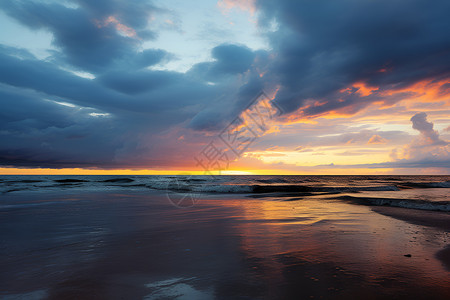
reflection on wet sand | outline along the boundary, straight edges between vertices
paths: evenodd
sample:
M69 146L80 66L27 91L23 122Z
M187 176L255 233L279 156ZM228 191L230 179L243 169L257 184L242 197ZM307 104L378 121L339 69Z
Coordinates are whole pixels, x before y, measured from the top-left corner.
M334 201L303 200L296 202L288 202L266 199L270 201L240 202L246 220L237 226L242 240L241 248L250 261L254 261L255 274L264 273L265 286L272 287L273 297L278 298L293 297L297 295L331 298L344 298L352 296L385 297L396 295L415 298L435 296L439 298L450 294L450 277L448 272L442 268L442 263L434 257L437 250L444 246L448 238L448 233L435 228L418 226L387 217L372 213L370 207L350 205ZM412 254L410 258L403 255Z
M37 206L0 212L2 243L0 250L0 294L6 299L23 295L35 295L36 299L281 299L306 299L310 298L341 299L354 298L383 299L395 297L413 299L447 299L450 295L450 274L440 260L449 253L435 254L444 249L449 240L448 232L436 227L410 223L374 212L370 207L317 198L306 198L296 201L274 198L257 199L237 195L227 196L206 196L194 207L187 209L177 209L169 204L164 196L155 192L148 194L131 192L126 194L97 193L70 195L58 194L35 197L35 202L50 201L60 204Z

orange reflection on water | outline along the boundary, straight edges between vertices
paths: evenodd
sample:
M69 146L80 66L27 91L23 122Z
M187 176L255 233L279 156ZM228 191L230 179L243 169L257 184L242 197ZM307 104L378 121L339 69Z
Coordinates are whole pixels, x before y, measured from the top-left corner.
M250 198L220 201L220 205L235 208L233 227L240 238L240 250L256 271L263 273L262 277L270 284L282 283L289 272L296 272L297 279L315 282L324 280L322 288L334 289L335 281L342 277L374 288L382 288L393 293L404 285L416 285L425 289L439 286L442 290L450 285L449 273L435 257L435 253L446 246L447 233L439 229L414 225L373 212L370 207L344 203L333 200L307 198L294 200L286 197L254 199ZM405 254L413 254L406 258Z

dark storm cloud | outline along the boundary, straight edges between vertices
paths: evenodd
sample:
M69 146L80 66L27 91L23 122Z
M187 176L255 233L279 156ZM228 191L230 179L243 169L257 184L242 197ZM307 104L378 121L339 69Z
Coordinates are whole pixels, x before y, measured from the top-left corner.
M247 71L253 62L255 55L251 50L246 47L234 45L222 45L215 47L212 51L212 55L217 61L214 67L216 72L227 73L233 74L240 73Z
M84 70L92 72L100 72L111 66L124 60L134 60L134 63L142 62L143 66L156 63L162 54L157 52L150 60L149 53L145 53L136 61L134 56L139 43L138 38L154 38L157 34L147 29L149 17L157 9L146 2L118 1L74 1L80 7L74 8L65 6L58 3L52 3L22 0L5 0L0 3L0 8L23 24L34 30L41 29L50 31L53 35L53 44L62 50L61 55L71 64ZM123 29L123 33L117 29L119 22ZM135 32L137 36L128 36ZM133 31L128 33L127 29Z
M126 63L128 68L140 69L143 68L151 66L162 62L165 60L169 60L173 56L171 55L165 51L158 49L146 49L141 52L137 53L131 60L127 60Z
M70 104L67 98L56 97L37 91L22 89L0 84L0 164L12 166L53 167L99 167L103 168L126 167L159 167L169 164L168 156L173 155L174 150L182 149L175 147L171 151L161 152L161 148L170 148L170 144L178 140L165 138L167 129L183 122L193 116L195 112L189 111L189 106L175 105L176 109L171 109L166 105L160 105L161 109L150 109L143 107L138 111L115 109L105 106L102 110ZM133 101L133 97L126 100Z
M2 105L2 109L0 111L0 123L2 130L7 131L11 130L19 132L25 126L31 126L37 130L48 127L49 125L57 127L63 127L68 125L68 119L62 117L60 109L56 109L58 105L53 104L49 101L45 101L39 102L34 95L25 92L19 93L19 90L7 87L2 85L0 88L0 98L4 102L9 102L10 105Z
M254 61L256 54L250 49L244 46L225 44L224 45L220 45L212 49L212 56L214 60L213 62L205 62L197 64L189 71L194 76L201 79L213 82L226 76L241 74L249 70Z
M60 68L51 61L38 60L25 50L2 46L0 50L0 164L12 166L56 167L86 167L93 166L105 168L122 167L153 167L170 165L169 156L175 156L180 147L170 146L178 141L164 138L166 131L190 119L212 99L216 98L218 92L223 93L223 88L210 86L190 79L181 73L162 71L140 70L119 72L114 70L107 72L95 79L82 78Z
M147 91L169 86L181 81L183 76L179 73L163 71L150 71L140 71L126 72L120 71L114 72L110 72L98 77L99 82L100 82L111 89L130 95L140 94Z
M1 139L0 150L0 165L52 167L73 166L88 166L94 162L99 165L112 161L115 149L120 146L114 139L114 134L121 135L120 129L111 130L111 123L107 120L102 120L93 117L88 114L99 112L94 109L63 105L47 99L43 99L41 94L27 90L19 89L4 85L0 85L0 97L1 101L0 118L0 135Z
M200 103L210 96L212 96L210 87L200 82L195 82L175 72L159 71L136 71L132 73L120 72L113 70L93 80L82 78L59 68L55 64L33 58L19 57L24 50L14 51L6 47L0 48L0 82L13 86L36 90L52 96L60 97L81 106L88 106L116 111L150 112L157 109L162 111ZM115 89L124 93L119 93L107 87L116 83ZM148 92L132 98L127 92L133 94L144 92ZM133 86L137 89L134 93L131 90ZM3 53L2 48L9 54ZM136 78L136 82L131 81ZM27 57L32 56L28 53Z
M189 128L200 131L206 131L213 132L221 130L237 117L252 101L264 88L264 82L255 74L250 73L245 79L245 83L244 83L238 87L234 86L230 86L235 89L227 89L224 94L210 102L207 108L199 112L189 123Z
M200 79L192 72L184 73L152 70L145 68L172 59L171 54L159 49L140 50L134 38L121 35L114 26L98 27L95 22L112 14L127 26L145 26L145 17L139 22L130 17L130 22L124 14L133 14L134 9L117 11L128 4L124 1L108 1L107 5L98 7L88 3L81 3L79 8L71 8L46 2L38 3L31 1L6 1L1 4L2 8L26 26L48 29L54 36L57 51L45 60L39 60L26 50L4 46L0 46L0 98L1 124L0 164L11 166L46 167L96 167L107 168L128 167L149 168L164 167L185 159L186 155L179 155L181 147L176 135L168 137L176 128L192 119L197 113L237 87L237 92L242 83L237 83L233 76L245 72L252 62L254 53L246 47L229 45L219 46L215 53L216 63L209 72L212 77L217 78L226 75L222 80L216 80L214 87L207 84L207 78ZM69 71L74 69L91 72L97 76L93 79L82 78ZM147 10L141 8L136 18L142 13L151 13L155 8L149 6ZM243 83L242 93L248 92L248 84ZM227 106L233 108L236 103L233 99Z
M260 91L265 88L264 82L260 77L258 73L257 67L267 61L267 52L262 50L258 51L253 51L247 47L240 45L222 44L212 49L211 54L215 61L209 62L205 62L197 64L191 68L188 73L193 78L215 84L223 82L229 82L232 88L227 90L218 99L212 99L207 108L196 115L189 124L190 128L201 131L216 131L222 129L242 111Z
M329 0L309 1L287 0L276 1L258 0L255 4L261 13L260 24L267 27L274 23L278 24L278 30L269 34L270 40L276 55L269 72L282 86L276 98L288 113L304 105L306 99L326 99L332 102L322 109L331 110L353 106L358 102L369 102L373 100L355 97L341 102L339 90L356 82L364 82L372 86L380 87L380 90L404 88L420 80L448 77L450 72L450 19L447 14L450 9L450 1L442 0L431 2L423 0L410 0L400 1L382 0L378 1L352 0L335 1ZM305 113L313 115L321 112L313 110Z
M69 98L79 104L88 103L93 106L101 105L106 95L110 104L118 101L117 96L93 84L91 80L79 77L66 71L59 69L57 65L34 58L29 56L27 58L17 55L23 52L23 50L18 50L16 55L11 48L0 48L0 50L7 49L7 53L0 51L0 81L11 86L33 89L48 94L64 98Z

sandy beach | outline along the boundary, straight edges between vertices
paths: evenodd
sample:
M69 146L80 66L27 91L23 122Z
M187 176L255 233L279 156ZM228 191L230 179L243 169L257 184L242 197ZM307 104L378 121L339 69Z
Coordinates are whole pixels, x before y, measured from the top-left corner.
M142 192L96 192L75 193L66 191L49 193L11 193L2 198L3 203L22 201L23 206L5 207L0 211L0 232L2 237L0 251L0 299L349 299L448 299L450 292L449 247L450 241L448 213L439 213L391 207L374 207L352 204L337 200L304 199L300 201L284 198L250 198L243 195L203 195L194 207L182 209L172 206L164 193L156 191Z

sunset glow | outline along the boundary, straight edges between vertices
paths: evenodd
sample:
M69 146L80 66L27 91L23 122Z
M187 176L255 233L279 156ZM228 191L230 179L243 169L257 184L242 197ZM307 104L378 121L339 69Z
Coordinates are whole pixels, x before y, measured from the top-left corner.
M3 101L0 154L1 174L175 174L185 172L196 174L208 173L259 174L422 174L449 173L450 109L450 81L446 58L448 50L436 41L449 39L434 30L438 19L431 17L421 25L405 16L404 22L414 35L403 35L401 22L392 24L392 38L384 34L378 19L364 1L353 6L348 2L331 14L323 7L272 6L266 1L243 1L222 0L200 2L187 10L197 12L185 14L188 5L174 2L113 5L107 9L83 1L70 4L35 3L43 13L28 17L35 8L20 0L2 3L2 27L13 29L0 35L2 71L0 91ZM266 93L280 114L266 121L266 128L237 157L229 148L228 169L204 169L194 158L238 117L244 122L236 127L242 129L251 121L243 111L260 92ZM393 15L404 10L400 2L392 6ZM359 19L358 10L367 12L368 19ZM341 9L350 15L344 20L338 18ZM325 24L339 24L339 29ZM354 28L366 28L364 33Z

